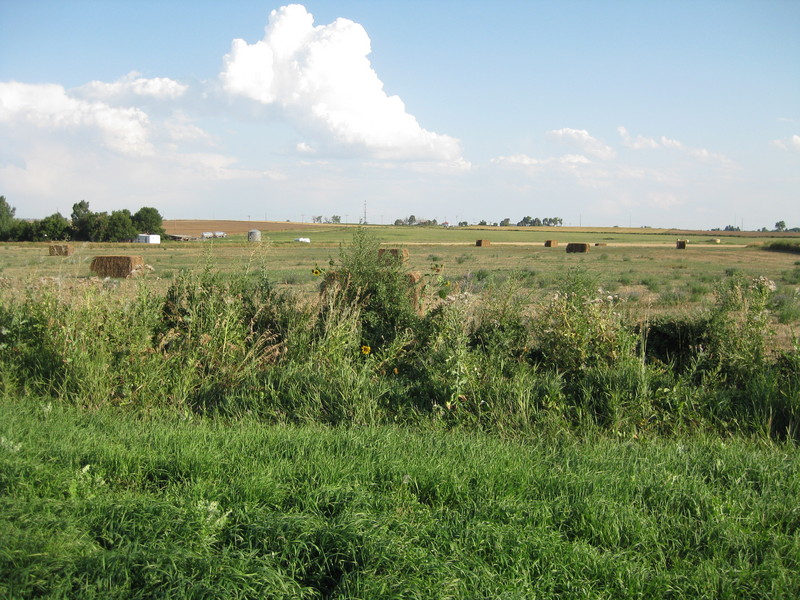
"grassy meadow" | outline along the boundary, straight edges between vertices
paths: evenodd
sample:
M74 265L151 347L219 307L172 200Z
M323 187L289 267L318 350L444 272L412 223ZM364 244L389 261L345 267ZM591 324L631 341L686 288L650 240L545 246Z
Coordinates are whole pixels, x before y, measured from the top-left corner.
M265 233L261 244L249 244L242 233L214 241L166 243L159 246L76 244L70 257L49 257L43 244L0 244L0 598L795 598L800 596L800 351L800 254L764 250L775 240L796 245L798 236L614 229L528 228L310 227ZM138 254L154 269L138 280L101 280L88 271L93 255ZM567 241L606 243L585 254L566 254ZM377 253L380 247L406 247L408 261ZM677 238L690 240L686 251L674 248Z

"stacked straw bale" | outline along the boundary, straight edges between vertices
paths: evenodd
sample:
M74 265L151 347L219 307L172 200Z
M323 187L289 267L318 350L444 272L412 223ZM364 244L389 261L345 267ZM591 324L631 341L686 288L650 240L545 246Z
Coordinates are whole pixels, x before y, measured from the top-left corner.
M544 244L545 247L556 247L559 245L558 244L557 240L546 240Z
M142 272L145 267L142 256L95 256L91 263L90 270L101 277L127 278L138 272Z
M476 241L476 246L479 247L489 247L491 244L490 240L481 239Z
M681 250L686 249L687 244L687 240L677 240L676 245L676 249Z
M566 253L588 253L590 249L590 244L586 243L568 243L566 249Z
M68 244L63 244L61 245L49 245L49 256L70 256L75 252L72 246Z

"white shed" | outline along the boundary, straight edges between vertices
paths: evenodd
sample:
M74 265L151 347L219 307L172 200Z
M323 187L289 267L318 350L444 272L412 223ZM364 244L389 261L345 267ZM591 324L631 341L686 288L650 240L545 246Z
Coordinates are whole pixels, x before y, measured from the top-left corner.
M154 234L138 234L134 242L140 243L153 244L160 244L160 235Z

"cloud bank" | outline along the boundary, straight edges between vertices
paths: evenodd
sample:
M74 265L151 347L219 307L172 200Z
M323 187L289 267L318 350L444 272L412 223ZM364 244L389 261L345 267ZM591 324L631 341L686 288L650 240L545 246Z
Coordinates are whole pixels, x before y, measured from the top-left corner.
M237 39L233 41L230 53L226 55L220 79L225 91L235 97L243 97L261 104L279 108L295 127L311 138L298 147L298 151L309 155L318 151L329 153L343 147L349 152L355 151L374 159L438 161L465 166L457 139L424 130L408 112L399 96L388 96L367 57L371 53L370 39L362 26L342 17L325 26L314 26L312 15L301 5L288 5L272 12L263 39L253 44Z

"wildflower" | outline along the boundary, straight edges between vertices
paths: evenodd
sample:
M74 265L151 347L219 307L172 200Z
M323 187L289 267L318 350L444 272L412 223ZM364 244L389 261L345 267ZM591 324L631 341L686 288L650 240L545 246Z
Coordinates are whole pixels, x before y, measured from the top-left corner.
M368 345L362 345L361 348L361 353L365 355L369 355L371 351L371 347Z
M396 375L400 374L399 373L399 371L397 367L396 366L393 370L393 373Z
M316 277L321 275L322 271L318 268L320 267L315 267L312 271L312 275Z

